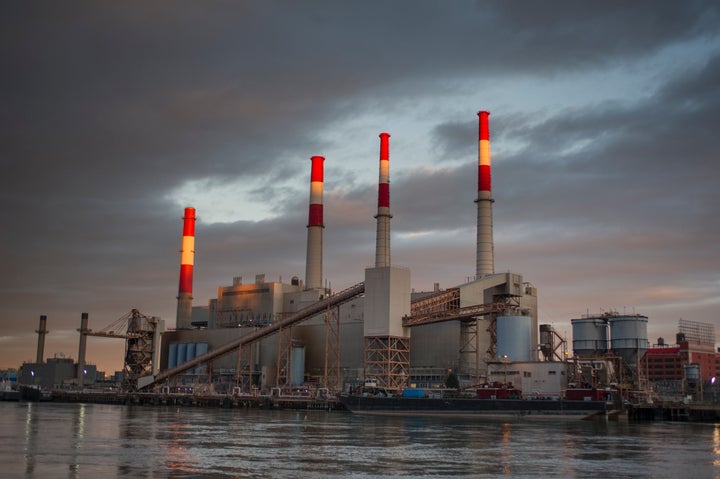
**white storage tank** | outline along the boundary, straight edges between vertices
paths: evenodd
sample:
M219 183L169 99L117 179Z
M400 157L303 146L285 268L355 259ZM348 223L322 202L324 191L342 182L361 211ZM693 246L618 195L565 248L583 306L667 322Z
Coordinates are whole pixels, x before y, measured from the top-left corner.
M575 356L584 357L590 357L604 355L608 352L608 346L609 332L607 319L598 317L589 317L571 320L573 335L573 350Z
M497 359L508 359L512 361L528 361L532 360L532 351L531 338L532 322L530 316L499 316L496 320L497 346Z
M624 363L632 367L637 367L640 358L646 353L649 346L649 342L647 338L647 327L648 317L640 315L624 315L609 318L611 334L611 347L612 351L623 359Z
M305 346L294 346L291 351L291 386L298 386L304 384L305 362Z

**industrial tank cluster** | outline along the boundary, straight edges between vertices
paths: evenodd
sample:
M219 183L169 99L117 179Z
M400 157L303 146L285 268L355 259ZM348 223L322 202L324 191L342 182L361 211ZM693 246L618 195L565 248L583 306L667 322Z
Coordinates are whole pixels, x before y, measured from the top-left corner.
M574 357L577 368L576 380L586 386L605 387L612 385L626 395L632 391L648 390L647 377L642 364L649 347L647 336L647 317L639 314L622 314L612 311L599 314L587 314L580 318L572 319L573 343Z
M643 357L649 346L647 331L648 317L637 314L628 315L615 312L608 312L596 315L586 315L581 318L571 320L573 335L573 346L574 354L581 358L589 358L605 356L610 353L620 356L625 364L636 368L639 363L639 358Z

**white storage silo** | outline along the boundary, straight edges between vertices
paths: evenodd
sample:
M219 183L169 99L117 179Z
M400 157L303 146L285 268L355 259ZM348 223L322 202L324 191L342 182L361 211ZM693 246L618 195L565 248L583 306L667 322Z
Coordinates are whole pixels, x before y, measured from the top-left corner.
M291 350L291 385L296 386L304 384L305 362L305 346L294 346Z
M497 358L508 359L512 361L530 361L532 357L531 333L532 323L530 316L499 316L496 320L497 344Z
M624 363L632 367L637 367L640 358L646 353L649 346L649 342L647 338L647 326L648 318L640 315L631 315L627 316L616 316L609 319L611 334L611 347L612 351L623 359Z
M589 317L571 320L573 335L573 350L575 356L584 357L592 357L606 354L608 350L609 331L608 326L607 319L599 317Z

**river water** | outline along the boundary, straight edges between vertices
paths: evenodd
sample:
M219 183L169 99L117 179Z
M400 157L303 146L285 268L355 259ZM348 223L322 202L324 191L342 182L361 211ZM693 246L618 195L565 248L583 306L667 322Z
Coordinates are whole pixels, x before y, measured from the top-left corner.
M483 478L677 478L720 479L720 424L592 422L578 420L410 417L364 416L343 412L242 409L215 409L85 404L0 402L0 478L266 478L376 478L399 477L426 478L464 477Z

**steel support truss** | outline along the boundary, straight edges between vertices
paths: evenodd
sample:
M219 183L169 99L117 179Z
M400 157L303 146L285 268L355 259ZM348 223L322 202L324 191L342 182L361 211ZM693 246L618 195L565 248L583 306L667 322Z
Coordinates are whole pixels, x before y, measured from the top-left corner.
M276 384L277 387L291 386L292 356L291 352L292 348L292 326L288 324L288 326L278 329L277 367Z
M371 378L375 379L378 387L382 387L392 391L398 391L406 387L409 379L410 361L410 338L404 337L384 336L386 337L364 337L364 374L366 381Z
M328 306L325 315L325 350L324 373L324 384L327 389L331 391L339 391L341 386L340 361L340 311L339 304L335 306Z

